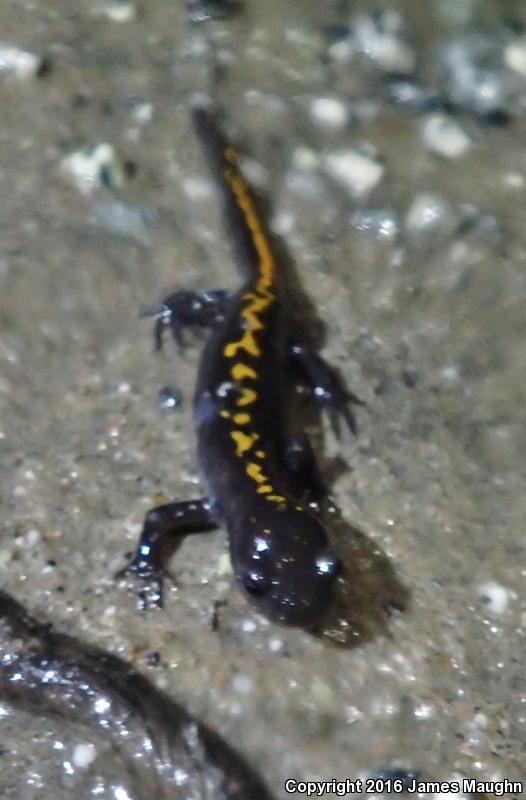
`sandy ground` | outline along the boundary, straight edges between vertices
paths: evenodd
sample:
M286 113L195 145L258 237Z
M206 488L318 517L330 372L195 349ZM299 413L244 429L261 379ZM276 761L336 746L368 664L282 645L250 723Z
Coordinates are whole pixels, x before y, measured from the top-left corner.
M284 799L284 779L357 778L388 764L419 771L431 779L523 780L526 718L524 555L524 324L525 76L515 95L516 118L503 127L487 126L467 114L459 120L471 143L461 155L447 159L431 151L422 139L422 116L395 108L384 99L385 73L365 57L331 61L322 27L347 15L336 2L247 2L245 12L230 20L190 25L181 4L150 0L127 22L107 18L108 6L78 2L6 0L0 6L1 42L46 57L50 64L38 75L0 69L0 237L1 585L54 626L120 654L222 734L266 779L276 798ZM252 156L246 170L274 201L275 222L295 259L301 279L327 326L326 354L368 406L358 411L360 438L325 436L325 463L340 459L331 490L345 520L364 536L334 532L334 547L355 552L358 612L346 648L271 624L256 615L231 582L224 532L188 539L173 558L165 611L139 616L130 593L111 578L134 545L145 512L159 498L200 496L189 405L200 346L178 359L171 347L154 357L149 324L138 313L173 287L235 287L236 275L209 177L190 128L186 105L192 90L216 91L230 129ZM0 718L0 786L6 799L114 797L107 777L115 769L102 739L4 709ZM520 3L427 3L393 2L383 5L402 12L424 77L436 43L472 30L501 31L505 13L526 16ZM373 153L384 172L370 192L357 198L319 166L324 154L352 149ZM112 145L108 166L86 183L68 173L67 156L102 143ZM438 192L450 209L444 220L417 233L406 217L416 195ZM386 617L380 611L382 584L373 563L387 559L391 577L408 591L407 609ZM357 224L357 209L393 208L399 231L384 237ZM347 125L312 119L312 101L327 96L354 110ZM100 757L88 769L71 763L77 742L94 742ZM181 408L160 410L157 391L169 384L182 395ZM375 4L355 3L348 13L371 9ZM161 654L158 666L149 666L152 651Z

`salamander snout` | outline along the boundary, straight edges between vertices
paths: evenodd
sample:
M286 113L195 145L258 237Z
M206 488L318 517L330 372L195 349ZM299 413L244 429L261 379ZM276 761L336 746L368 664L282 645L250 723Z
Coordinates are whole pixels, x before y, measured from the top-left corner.
M326 547L313 551L309 548L302 551L295 550L281 552L267 559L253 560L240 576L244 587L250 598L267 617L282 624L306 628L310 628L318 624L327 611L331 601L334 582L342 568L338 556Z

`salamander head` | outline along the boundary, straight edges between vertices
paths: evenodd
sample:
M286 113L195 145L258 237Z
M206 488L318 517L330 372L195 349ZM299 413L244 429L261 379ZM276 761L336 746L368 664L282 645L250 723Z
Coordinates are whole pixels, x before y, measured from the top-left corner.
M335 580L340 571L341 565L337 556L327 548L325 531L321 523L306 511L300 520L287 520L288 524L284 527L286 515L280 520L279 531L266 528L253 536L249 550L242 559L236 559L236 574L250 599L264 615L279 623L306 628L313 627L322 619L330 604Z

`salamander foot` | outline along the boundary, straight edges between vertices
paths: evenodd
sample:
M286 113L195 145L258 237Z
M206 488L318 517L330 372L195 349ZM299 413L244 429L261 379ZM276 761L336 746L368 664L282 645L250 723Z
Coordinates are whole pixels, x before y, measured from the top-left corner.
M146 554L141 553L141 548L139 548L134 556L127 566L117 572L114 576L118 581L132 576L141 586L136 595L137 601L137 609L141 611L145 611L152 607L163 608L163 581L165 573L163 569L158 567L154 567Z

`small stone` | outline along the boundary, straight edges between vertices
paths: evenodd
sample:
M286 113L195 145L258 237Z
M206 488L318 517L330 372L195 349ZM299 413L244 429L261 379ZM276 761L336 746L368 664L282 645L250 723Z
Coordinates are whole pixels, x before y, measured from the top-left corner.
M379 240L388 241L393 241L398 235L400 231L399 219L395 210L391 208L366 208L357 210L352 217L352 223L358 230L371 233Z
M456 121L447 115L442 113L438 113L428 116L424 121L421 130L423 141L429 149L438 154L450 159L455 159L461 157L468 151L471 146L471 141L469 137Z
M286 236L291 234L295 227L296 220L293 215L286 211L282 211L273 215L270 221L270 229L279 236Z
M102 143L73 153L61 160L61 170L72 178L80 191L86 195L103 186L114 188L121 188L124 182L124 169L112 145L108 143Z
M416 195L406 215L406 227L408 232L420 238L444 238L452 234L458 224L458 220L450 203L438 193L422 193Z
M129 0L111 0L113 1L102 6L100 10L110 20L117 22L126 22L134 20L137 15L137 10L135 4Z
M0 44L0 73L4 73L10 74L19 79L27 79L37 76L43 64L43 59L39 56L35 54L7 44Z
M479 600L487 609L490 613L497 616L501 615L506 611L510 598L510 593L508 589L494 581L490 581L479 586L478 592Z
M135 121L140 124L145 125L152 121L154 111L154 107L152 103L146 102L138 102L132 106L132 114Z
M243 6L239 0L186 0L185 4L188 17L191 22L198 23L213 19L221 19L232 15L240 11Z
M435 111L443 106L443 102L440 98L437 92L433 89L410 80L398 80L390 83L388 87L387 93L389 100L398 106L409 111L420 113L425 112Z
M514 71L524 77L526 77L526 36L524 35L511 41L506 47L504 51L504 61L507 66Z
M25 536L25 544L29 547L33 547L39 543L41 539L41 533L36 529L30 529Z
M334 152L323 157L323 166L328 174L355 198L362 197L370 192L382 179L384 172L384 167L374 157L354 149Z
M90 743L80 743L75 746L72 757L72 761L75 766L81 768L86 768L94 761L97 755L97 751L94 745Z
M189 199L197 201L209 200L213 195L213 185L209 178L204 176L189 176L184 178L183 178L181 182L183 190Z
M181 405L181 399L179 395L176 390L168 386L161 389L158 394L160 407L164 410L173 410Z
M241 674L236 674L232 679L232 689L236 692L242 694L248 694L252 690L253 682L251 678L247 675Z
M349 114L347 106L341 101L337 99L328 97L320 97L313 100L310 106L310 117L313 122L321 127L333 130L340 130L344 128L347 123L349 118Z
M355 54L355 48L351 39L349 38L340 41L336 41L330 45L327 52L330 59L337 63L346 64L351 62Z
M292 154L292 165L300 170L313 170L318 166L319 158L317 154L311 149L304 147L297 147Z
M159 651L150 651L145 654L145 661L148 666L154 667L160 665L161 657Z
M403 23L401 15L395 10L387 10L367 15L363 14L358 16L354 21L352 26L354 42L357 50L365 55L378 65L382 70L402 75L409 74L414 71L416 59L413 49L408 45L403 36Z
M256 623L253 619L249 618L245 619L241 622L241 629L246 633L252 633L256 631L257 627Z
M490 124L503 124L509 116L509 112L517 96L518 83L515 75L506 67L503 43L498 36L475 33L471 33L448 41L440 50L437 63L438 79L448 98L457 105L480 116Z

